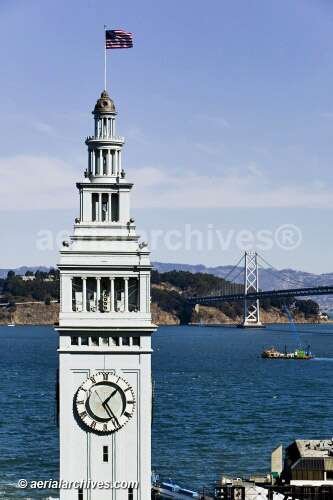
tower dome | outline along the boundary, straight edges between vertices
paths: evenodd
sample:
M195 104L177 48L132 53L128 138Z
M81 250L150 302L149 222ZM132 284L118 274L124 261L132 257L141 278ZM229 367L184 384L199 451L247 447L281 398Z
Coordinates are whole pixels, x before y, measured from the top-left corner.
M107 91L105 90L101 93L101 97L97 100L93 113L93 114L97 114L108 113L117 114L114 103L110 98Z

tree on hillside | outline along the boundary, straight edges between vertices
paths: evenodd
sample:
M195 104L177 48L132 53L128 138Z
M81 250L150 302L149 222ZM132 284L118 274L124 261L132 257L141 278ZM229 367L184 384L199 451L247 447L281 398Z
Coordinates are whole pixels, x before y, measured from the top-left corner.
M37 270L35 273L36 280L42 280L48 277L48 273L43 271Z
M312 315L317 315L319 312L319 305L314 301L310 299L306 300L296 300L295 302L295 306L299 311L304 313L306 318Z
M220 293L223 284L227 290L229 285L230 288L230 283L220 278L208 273L192 273L188 271L178 271L174 270L163 273L159 273L158 271L152 271L152 284L159 284L163 282L167 282L179 288L183 291L187 291L189 295L206 295L212 292ZM240 292L244 289L243 285L232 283L232 293Z
M160 284L162 281L161 275L158 271L154 270L152 270L151 273L151 283L154 284Z
M55 279L59 279L60 275L60 273L59 269L51 268L49 272L49 275L54 277Z

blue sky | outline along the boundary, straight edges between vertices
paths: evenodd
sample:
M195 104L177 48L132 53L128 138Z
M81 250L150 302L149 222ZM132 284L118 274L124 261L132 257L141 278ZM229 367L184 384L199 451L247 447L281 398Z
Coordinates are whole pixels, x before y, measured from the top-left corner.
M103 26L133 32L134 49L107 51L107 89L118 110L117 133L125 136L123 163L128 179L133 181L132 210L140 233L151 245L153 260L217 266L236 263L246 248L256 250L277 268L291 268L313 272L332 272L331 249L333 245L332 218L333 101L332 94L333 64L333 4L324 0L255 0L224 0L62 1L2 0L0 4L2 81L0 127L0 169L1 268L25 265L55 265L58 261L57 242L69 231L78 212L78 198L75 182L81 179L88 159L83 139L93 131L91 111L103 88Z

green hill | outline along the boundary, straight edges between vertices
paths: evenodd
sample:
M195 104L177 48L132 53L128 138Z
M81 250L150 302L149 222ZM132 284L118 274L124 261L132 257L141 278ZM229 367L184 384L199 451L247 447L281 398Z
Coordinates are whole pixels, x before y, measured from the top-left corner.
M202 318L208 323L229 323L241 321L243 311L243 302L223 302L210 307L200 306L200 310L189 307L186 302L187 298L196 296L221 294L222 289L232 293L243 292L243 285L232 283L207 273L171 270L167 272L160 272L153 270L151 274L151 291L153 320L158 323L178 324L199 323ZM0 306L0 322L5 323L11 321L12 315L18 322L29 323L29 318L33 318L34 323L43 322L53 322L57 316L59 307L51 303L59 300L60 294L59 270L51 269L47 272L37 270L35 274L29 270L23 275L16 275L14 271L9 271L6 278L0 279ZM319 307L317 303L312 300L298 300L289 297L286 301L296 321L317 321ZM261 301L262 312L266 317L266 321L275 322L287 321L285 315L283 307L284 298L274 298ZM40 309L44 302L46 309Z

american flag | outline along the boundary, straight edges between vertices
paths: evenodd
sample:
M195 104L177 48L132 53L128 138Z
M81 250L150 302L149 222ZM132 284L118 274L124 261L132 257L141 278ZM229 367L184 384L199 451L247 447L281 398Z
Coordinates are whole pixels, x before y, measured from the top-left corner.
M116 49L129 48L133 47L132 38L132 33L127 33L122 30L106 30L105 33L106 45L106 49Z

